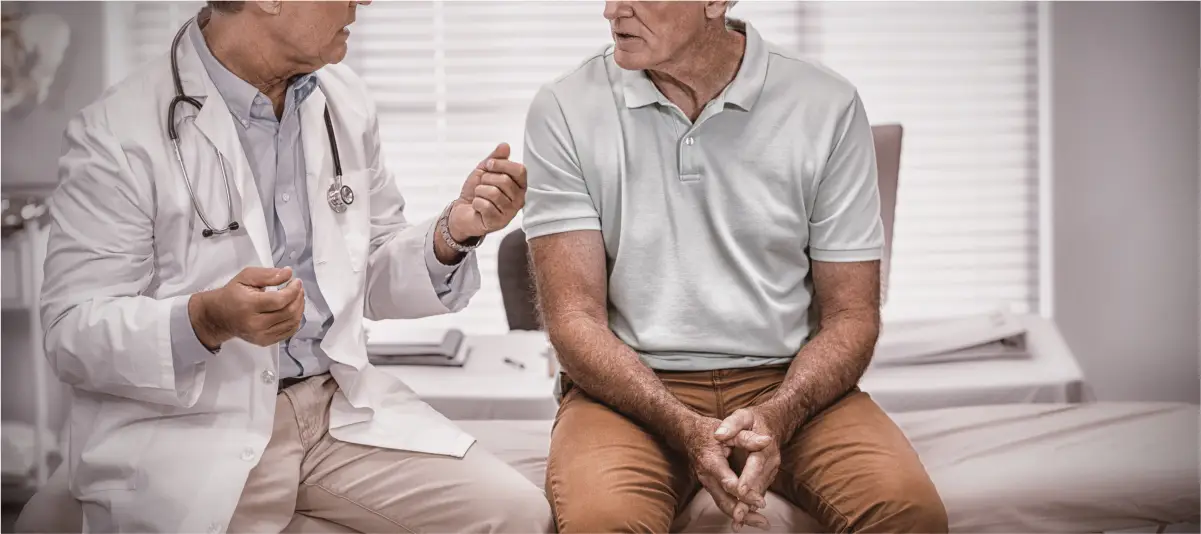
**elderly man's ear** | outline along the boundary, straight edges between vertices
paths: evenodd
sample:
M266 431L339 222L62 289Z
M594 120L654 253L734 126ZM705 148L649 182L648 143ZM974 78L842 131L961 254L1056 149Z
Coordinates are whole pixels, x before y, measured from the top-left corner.
M263 12L272 15L277 15L281 12L283 0L267 0L265 1L252 1L247 3L256 7Z
M725 16L729 9L733 7L737 0L712 0L706 3L705 8L706 16L710 19L721 18Z

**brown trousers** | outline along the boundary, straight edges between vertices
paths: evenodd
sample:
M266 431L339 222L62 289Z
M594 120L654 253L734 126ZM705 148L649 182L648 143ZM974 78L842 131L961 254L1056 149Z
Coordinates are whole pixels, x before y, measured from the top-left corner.
M939 495L907 438L867 394L855 389L808 422L781 447L781 468L771 489L820 521L828 532L947 532L948 520ZM701 489L684 456L666 446L652 429L648 429L605 406L564 378L564 394L554 425L547 469L547 491L559 532L667 532L678 514ZM739 408L757 405L768 399L784 379L787 366L696 372L659 372L659 378L678 399L702 415L722 419ZM731 455L731 465L737 473L746 455Z

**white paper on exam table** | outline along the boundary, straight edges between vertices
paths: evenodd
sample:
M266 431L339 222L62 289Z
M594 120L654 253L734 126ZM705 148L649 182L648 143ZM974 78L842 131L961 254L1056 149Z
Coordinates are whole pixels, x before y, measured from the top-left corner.
M1026 340L1026 328L1014 314L1002 311L992 313L953 318L884 323L872 363L881 366L892 366L1000 359L1029 359L1030 355Z

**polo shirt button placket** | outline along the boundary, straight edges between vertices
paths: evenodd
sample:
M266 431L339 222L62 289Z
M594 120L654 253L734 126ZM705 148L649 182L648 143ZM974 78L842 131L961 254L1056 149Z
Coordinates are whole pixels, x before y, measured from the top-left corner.
M694 133L690 131L683 137L679 151L680 180L686 182L699 181L701 177L701 171L698 167L695 153L697 140Z

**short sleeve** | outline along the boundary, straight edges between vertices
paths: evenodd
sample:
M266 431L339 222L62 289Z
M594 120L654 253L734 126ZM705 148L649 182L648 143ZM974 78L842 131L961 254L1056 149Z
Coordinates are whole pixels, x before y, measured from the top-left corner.
M523 218L523 225L527 239L558 233L581 230L599 230L601 226L599 216L582 175L573 140L557 98L549 87L543 87L535 97L527 115L524 145L524 163L527 169L527 195Z
M884 246L884 234L880 211L880 204L874 144L870 125L860 98L857 93L838 121L830 155L820 178L809 223L810 241L810 257L816 261L838 262L881 260Z

